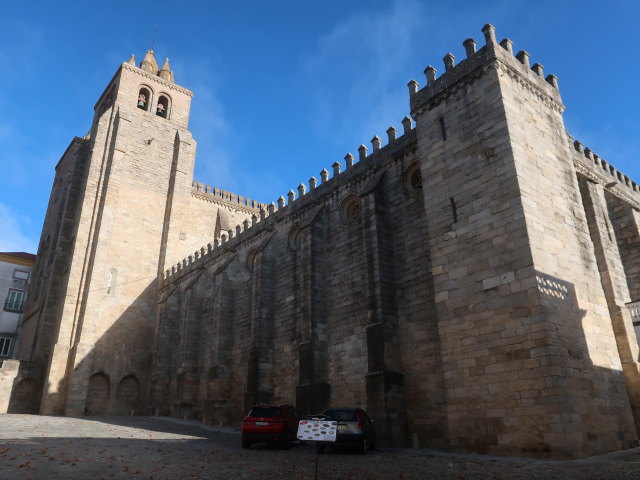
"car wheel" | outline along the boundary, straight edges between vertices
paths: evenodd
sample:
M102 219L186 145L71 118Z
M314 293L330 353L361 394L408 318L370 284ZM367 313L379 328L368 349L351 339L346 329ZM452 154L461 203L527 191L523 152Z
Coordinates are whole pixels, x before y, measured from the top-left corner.
M245 449L249 449L251 446L251 442L246 440L242 440L242 447Z
M360 447L360 453L364 455L365 454L367 453L367 447L368 447L366 438L363 438L362 443L362 444Z
M290 433L288 433L282 438L281 443L283 448L286 449L290 449L291 445L291 437Z
M318 454L322 454L324 452L325 448L325 446L320 444L316 444L316 449Z

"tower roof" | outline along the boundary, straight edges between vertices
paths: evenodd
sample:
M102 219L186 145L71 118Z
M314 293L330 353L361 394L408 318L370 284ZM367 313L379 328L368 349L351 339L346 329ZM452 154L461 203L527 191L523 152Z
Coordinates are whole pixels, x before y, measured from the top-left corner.
M156 75L158 74L158 65L154 56L153 50L147 50L146 54L140 65L141 69L153 74Z
M167 57L158 75L165 80L170 81L172 81L172 73L170 69L169 63L169 59Z
M139 68L147 72L160 77L164 80L174 83L174 75L170 68L169 60L167 57L161 69L159 69L153 50L148 50L140 64ZM128 63L135 65L135 57L132 55Z

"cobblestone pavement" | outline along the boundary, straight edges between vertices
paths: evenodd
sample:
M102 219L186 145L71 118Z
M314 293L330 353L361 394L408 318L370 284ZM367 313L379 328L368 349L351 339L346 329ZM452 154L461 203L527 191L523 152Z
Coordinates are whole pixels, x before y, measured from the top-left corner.
M193 421L148 417L93 417L77 418L22 415L0 415L0 479L95 480L127 479L162 480L193 479L281 479L314 480L315 450L311 444L295 445L289 450L257 445L248 450L241 449L239 432L232 429L205 426ZM455 454L431 450L395 449L381 449L363 456L352 452L329 452L318 456L318 480L452 479L456 480L487 479L563 479L640 479L640 448L574 461L558 461Z

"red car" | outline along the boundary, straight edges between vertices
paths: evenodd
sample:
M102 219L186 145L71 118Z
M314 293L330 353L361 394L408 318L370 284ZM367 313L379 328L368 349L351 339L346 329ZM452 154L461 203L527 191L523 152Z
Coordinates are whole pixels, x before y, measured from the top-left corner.
M300 418L297 412L293 406L285 404L276 405L258 404L253 407L249 413L244 419L242 425L242 446L246 449L250 448L253 443L258 443L262 442L271 443L277 443L285 448L289 448L292 440L296 438L298 423Z

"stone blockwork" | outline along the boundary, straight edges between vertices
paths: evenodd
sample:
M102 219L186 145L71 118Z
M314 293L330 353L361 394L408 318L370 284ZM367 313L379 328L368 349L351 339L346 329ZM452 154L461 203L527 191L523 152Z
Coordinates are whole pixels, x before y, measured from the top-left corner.
M468 57L456 64L452 54L444 56L445 72L438 78L434 67L426 67L426 87L409 82L411 116L402 120L402 134L391 126L385 147L379 137L347 157L268 205L193 181L195 143L187 129L191 93L175 84L167 62L161 71L149 53L140 68L124 63L96 106L96 119L88 137L74 141L59 164L44 229L37 281L24 328L32 333L34 349L24 352L19 374L43 390L42 413L156 413L197 418L209 423L236 424L255 402L293 402L302 413L315 413L329 406L364 406L376 420L381 444L446 447L495 454L581 456L635 445L640 417L640 382L637 345L627 304L639 300L640 192L635 183L565 133L557 78L537 63L530 67L528 52L513 53L510 39L497 43L492 25L484 26L485 45L478 49L471 38L463 43Z
M624 364L613 311L607 312L608 295L599 278L597 246L589 234L570 143L566 139L561 115L563 108L554 78L542 79L541 66L530 69L524 54L515 58L509 50L510 43L496 44L492 26L485 27L486 46L424 89L411 95L412 112L417 122L419 149L425 160L422 164L425 200L430 220L429 236L433 268L442 273L433 277L445 375L450 441L453 446L475 445L475 449L498 453L554 451L580 456L616 444L629 446L637 439L630 407L635 407L637 353L627 356L632 384L628 393L621 370ZM441 214L449 202L456 218ZM616 318L627 310L617 300ZM612 261L620 256L613 249L605 254ZM620 325L631 325L620 317ZM610 424L621 425L611 432Z
M436 441L444 441L443 399L434 394L426 407L422 401L429 391L441 390L442 374L438 367L437 333L424 315L433 310L433 296L427 287L430 277L426 251L424 210L419 183L411 184L406 172L417 174L415 132L410 132L297 199L258 219L222 244L210 245L203 255L169 274L160 291L161 303L154 381L159 386L153 397L154 409L182 416L185 410L216 422L227 422L239 417L255 401L289 400L305 413L313 413L330 404L368 405L382 432L388 430L395 443L406 443L406 403L413 403L424 435ZM426 343L417 351L400 349L403 335L405 343L418 338ZM180 348L171 350L169 343L180 340Z
M149 387L148 377L157 300L157 273L214 237L217 209L224 208L233 220L239 221L239 212L258 212L258 206L239 206L235 210L222 199L205 202L196 198L193 183L195 142L187 128L192 93L175 84L169 74L157 75L143 62L140 68L124 62L96 104L93 124L87 137L75 139L59 162L41 240L31 301L25 313L24 330L26 338L19 358L25 360L24 368L43 391L40 411L51 414L120 413L143 413L147 411L143 399ZM167 105L164 111L156 110L163 101ZM154 60L149 52L144 61Z

